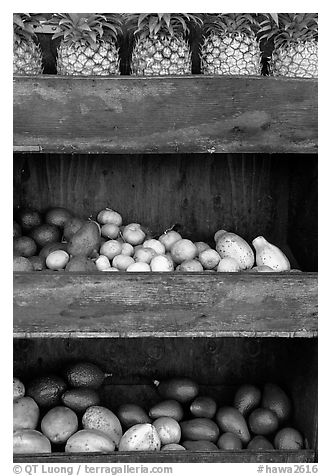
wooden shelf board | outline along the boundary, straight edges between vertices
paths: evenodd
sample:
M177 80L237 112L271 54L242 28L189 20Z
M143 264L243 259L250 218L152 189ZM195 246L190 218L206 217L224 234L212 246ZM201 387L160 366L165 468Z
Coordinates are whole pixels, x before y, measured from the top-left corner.
M317 273L163 273L98 273L90 274L46 272L14 273L14 338L40 337L237 337L317 337Z
M100 77L75 77L51 75L14 76L14 147L21 151L34 149L47 153L158 153L245 153L250 152L277 153L317 153L317 80L262 77L217 77L198 75L179 77L134 77L130 76Z

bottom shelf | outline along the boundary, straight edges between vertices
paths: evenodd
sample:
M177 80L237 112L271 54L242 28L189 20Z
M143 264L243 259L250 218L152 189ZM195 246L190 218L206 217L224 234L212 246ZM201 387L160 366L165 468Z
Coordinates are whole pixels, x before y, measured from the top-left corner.
M18 455L14 456L14 463L42 463L46 464L51 463L128 463L132 464L137 463L310 463L317 462L314 450L284 451L272 450L259 452L247 450L233 451L224 451L220 450L215 452L207 451L194 452L190 451L154 452L115 452L106 454L94 453L86 453L76 454L60 453L28 455Z

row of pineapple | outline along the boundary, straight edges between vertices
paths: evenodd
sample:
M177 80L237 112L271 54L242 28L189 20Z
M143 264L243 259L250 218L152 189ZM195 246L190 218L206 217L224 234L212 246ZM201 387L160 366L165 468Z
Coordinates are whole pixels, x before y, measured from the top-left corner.
M261 56L260 43L264 41L272 41L273 51L270 60L270 74L276 76L317 78L318 45L317 40L317 14L309 13L256 14L240 13L195 14L173 13L111 14L55 13L47 21L41 14L14 14L14 74L42 74L42 55L40 47L37 43L35 29L46 23L57 29L52 38L61 38L57 56L57 72L61 75L100 75L107 76L120 73L120 57L118 45L119 38L126 34L134 36L134 42L130 66L131 74L140 76L163 75L182 75L191 74L191 51L189 41L189 35L192 28L201 28L203 40L200 49L201 70L203 74L214 75L261 75Z

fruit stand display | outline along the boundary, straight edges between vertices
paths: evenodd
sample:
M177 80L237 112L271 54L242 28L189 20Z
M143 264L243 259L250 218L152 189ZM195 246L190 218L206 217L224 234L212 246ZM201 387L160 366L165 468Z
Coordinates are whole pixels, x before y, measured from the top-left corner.
M277 18L244 14L215 15L163 14L112 15L56 14L49 18L23 14L15 19L19 59L14 82L14 380L16 421L16 461L181 462L311 462L317 460L317 82L313 63L317 53L315 20L313 14L280 14ZM271 38L278 49L272 56L272 76L258 76L258 48ZM279 66L282 55L295 48L295 65L287 63L286 73ZM298 50L293 44L297 24L307 26ZM67 418L70 423L67 432L57 441L54 428ZM26 47L36 62L35 68L24 73ZM74 376L91 372L99 383L90 385ZM58 49L58 72L51 60L54 43ZM112 426L111 439L101 431L105 425ZM111 33L106 41L100 37L107 28ZM159 29L167 41L155 40ZM36 30L41 48L31 38ZM85 365L84 371L72 370L75 365ZM41 54L47 74L41 74ZM22 425L22 413L32 419ZM132 438L138 438L139 447L132 447ZM224 47L226 60L218 65ZM194 48L201 45L201 61ZM261 38L253 36L259 27ZM287 37L281 34L286 24Z

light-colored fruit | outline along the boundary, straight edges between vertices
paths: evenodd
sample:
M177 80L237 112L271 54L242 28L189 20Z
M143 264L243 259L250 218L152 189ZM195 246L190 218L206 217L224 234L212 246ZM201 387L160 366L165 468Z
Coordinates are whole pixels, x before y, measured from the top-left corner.
M245 418L239 411L239 410L233 407L229 407L225 406L218 409L215 418L217 423L219 427L222 432L230 432L236 434L240 439L245 446L250 440L250 435Z
M49 209L48 209L45 215L44 221L48 224L54 225L60 228L64 228L66 224L72 217L72 213L67 209L63 207L53 207Z
M204 418L208 418L210 419L214 418L217 409L217 405L216 402L213 398L209 397L201 396L197 396L191 404L190 406L190 410L192 414L196 417Z
M96 268L100 271L104 271L109 269L110 267L111 269L111 264L107 256L103 255L100 255L95 261Z
M193 259L191 260L183 261L176 269L176 270L186 272L201 272L203 271L203 267L201 263L197 259Z
M72 217L72 218L68 220L65 224L63 232L63 237L66 241L70 241L70 240L76 232L78 232L80 228L84 225L85 222L86 221L78 217Z
M143 408L138 405L128 403L130 404L123 404L118 408L117 415L121 423L125 428L129 428L137 424L147 423L151 423L151 420Z
M256 408L249 414L248 421L249 427L252 433L259 435L269 435L273 433L277 430L279 426L279 422L276 413L268 409L264 408Z
M234 404L233 402L234 407L238 409L245 417L253 410L259 406L261 399L261 392L259 388L253 385L249 384L244 384L239 387L236 392L234 398Z
M181 436L181 428L178 422L174 419L170 417L161 417L153 421L153 425L156 429L159 435L161 441L161 445L164 445L174 443L179 443Z
M159 451L161 447L161 441L157 431L155 427L152 424L146 423L135 425L128 429L123 435L120 441L119 446L119 451Z
M134 254L134 247L129 243L122 243L122 247L121 254L131 256L135 255Z
M40 432L36 430L16 430L13 435L13 454L32 454L47 453L51 453L51 444L48 438Z
M243 445L241 440L240 439L236 434L229 432L224 432L219 438L217 442L218 449L219 448L223 450L241 450Z
M70 272L93 272L97 270L96 266L93 260L89 258L82 256L76 256L71 258L65 268L65 271Z
M177 232L173 230L171 230L164 232L159 238L159 240L164 246L166 250L166 251L170 251L171 248L174 243L179 240L182 239L182 236Z
M129 266L135 263L134 259L130 256L122 254L117 254L112 261L112 266L117 268L121 271L126 271Z
M76 432L67 440L65 448L65 453L80 453L93 452L107 453L111 452L115 450L115 444L106 434L101 431L92 429L84 429Z
M13 271L16 272L29 272L34 271L34 268L32 264L29 260L30 259L20 256L14 256L13 259Z
M256 266L252 268L252 271L257 272L274 272L274 271L270 266L264 265L259 265L261 266Z
M60 250L59 250L51 252L47 257L46 260L46 267L52 270L57 270L64 269L67 264L68 263L70 258L68 253L66 251Z
M154 405L149 411L149 415L152 419L156 419L162 417L169 417L178 421L182 420L184 415L184 411L182 405L178 401L170 399L171 400L164 400Z
M60 404L60 398L62 394L66 389L66 384L63 379L55 375L49 375L36 378L27 384L26 389L26 395L32 397L40 407L51 407Z
M65 443L71 435L75 433L78 429L78 420L77 416L75 412L69 408L64 406L56 406L49 410L46 414L41 421L41 430L44 435L53 443L58 444Z
M196 452L205 451L218 451L219 449L216 445L216 444L211 441L207 440L196 440L198 441L190 440L186 440L182 442L182 444L186 450L191 451L198 451Z
M136 223L132 223L125 226L122 233L124 240L134 246L137 245L142 244L144 241L146 236L144 232L141 228L141 225Z
M234 258L238 263L241 270L250 269L254 264L254 255L253 251L246 241L241 237L231 232L226 232L221 234L217 239L216 246L216 250L222 258Z
M238 261L234 258L230 257L224 257L226 258L221 258L217 266L217 272L239 272L240 270L240 265Z
M136 262L143 262L149 264L150 264L153 257L157 255L157 254L154 249L141 247L142 248L135 249L134 256L133 256Z
M39 418L39 408L36 402L30 397L25 396L13 402L13 431L24 429L35 429L37 426Z
M13 380L13 401L15 401L25 396L25 387L23 383L19 379L14 377Z
M79 362L68 365L64 371L64 376L69 386L74 388L85 387L97 389L100 388L105 378L105 373L96 365L92 363L88 362Z
M143 244L143 248L151 248L155 251L157 255L160 255L165 254L166 250L164 245L159 240L153 239L147 239Z
M266 383L263 389L261 407L274 411L281 425L282 425L290 418L292 409L292 405L290 400L282 388L275 384L271 383Z
M172 378L172 379L161 381L163 382L154 381L154 383L157 387L158 392L162 398L167 399L173 399L181 403L186 403L191 401L197 396L199 391L199 387L197 383L192 380L188 378Z
M170 444L167 444L161 447L161 451L174 451L178 450L182 451L187 449L186 448L179 444L174 443Z
M119 235L120 230L118 225L117 225L113 223L106 223L101 226L101 235L106 238L109 239L116 239Z
M214 239L215 243L217 243L219 239L223 234L228 233L225 230L221 229L217 231L214 235Z
M119 270L119 269L114 267L111 267L106 269L102 270L105 272L118 272Z
M293 428L289 427L285 427L278 431L274 439L274 447L279 450L298 450L303 448L304 444L303 438L300 432Z
M13 240L13 249L14 255L19 256L21 256L27 258L32 256L36 254L37 250L37 246L35 241L30 237L25 236L21 236L16 238Z
M198 241L200 242L194 242L194 244L197 248L198 252L198 255L204 251L205 251L212 248L206 243L202 241Z
M122 224L122 216L117 212L112 209L108 208L105 208L99 212L97 216L97 220L99 223L103 225L108 224L117 225L115 226L120 227Z
M61 397L61 401L63 405L68 407L77 413L83 412L91 406L99 405L100 401L100 397L96 390L89 388L75 388L67 390L63 393Z
M51 252L59 250L67 251L67 243L57 242L55 243L50 243L46 245L40 250L39 255L41 257L45 259L45 261L47 257Z
M247 449L252 450L258 451L261 450L265 450L274 449L274 447L271 442L261 435L255 435L247 445Z
M170 259L165 255L158 255L154 257L153 257L150 263L151 270L155 272L169 272L174 271L174 266L172 260Z
M112 261L114 257L122 253L122 245L116 240L109 240L107 241L101 245L100 250L100 255L104 255L105 256L111 261Z
M198 249L191 240L185 239L180 239L174 243L170 250L171 255L173 260L176 264L180 264L184 261L191 260L198 256Z
M53 243L61 241L62 233L60 228L54 225L44 223L32 229L29 235L36 243L39 248L41 248L50 243Z
M189 420L180 422L180 425L182 433L182 440L192 440L197 441L202 440L216 442L219 436L219 429L217 425L213 420L206 418L196 418Z
M81 227L77 232L73 235L68 244L67 250L70 255L75 256L92 257L99 252L100 246L101 231L99 224L93 221L87 220ZM102 252L101 254L106 254Z
M258 236L260 237L255 238L252 243L256 251L256 264L259 266L265 265L271 267L275 271L290 271L290 263L286 256L279 248L272 244L267 241L263 236Z
M219 263L220 259L221 259L220 256L216 250L209 248L200 252L198 258L204 269L210 270L216 268Z
M110 410L102 406L90 406L85 412L82 418L82 424L85 429L93 429L98 430L104 432L114 443L117 448L122 436L122 429L120 421L116 415Z
M146 263L140 262L134 262L133 264L129 265L127 269L125 270L128 272L150 272L151 270L150 266Z

